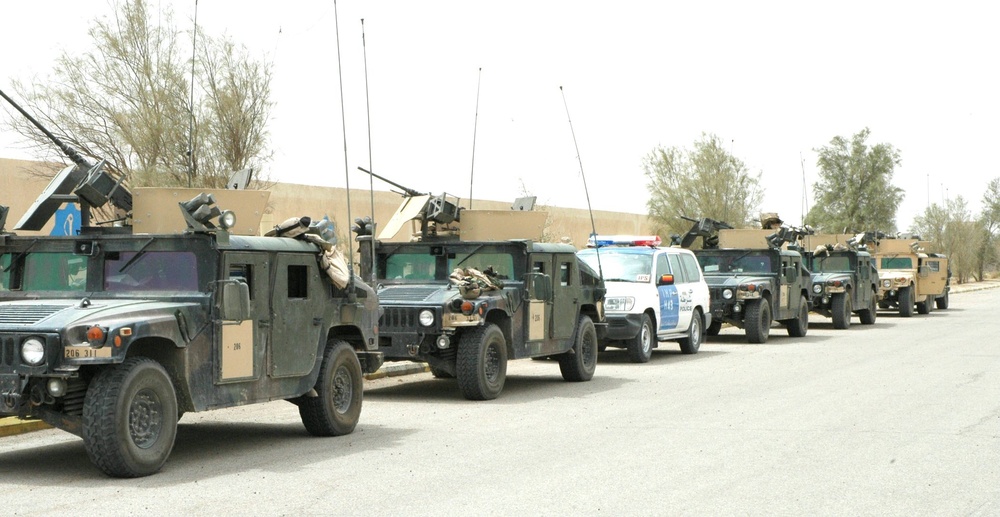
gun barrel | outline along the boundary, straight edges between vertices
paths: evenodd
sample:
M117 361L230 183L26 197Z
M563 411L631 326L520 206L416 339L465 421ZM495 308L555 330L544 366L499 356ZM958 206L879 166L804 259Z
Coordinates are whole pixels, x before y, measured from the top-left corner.
M424 194L413 189L408 188L361 167L359 165L358 169L368 174L385 182L402 190L409 196L419 196Z
M59 147L74 163L84 169L88 169L93 166L81 155L75 150L63 142L43 126L33 117L5 93L0 89L0 95Z
M688 216L680 215L681 218L690 222L695 222L695 223L699 222L699 220L694 218L686 217Z

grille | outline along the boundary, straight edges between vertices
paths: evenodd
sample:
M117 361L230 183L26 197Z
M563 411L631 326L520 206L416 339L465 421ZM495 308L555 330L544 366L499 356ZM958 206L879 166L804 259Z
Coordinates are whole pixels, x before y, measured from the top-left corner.
M14 365L14 339L11 337L2 337L0 340L0 365L9 367Z
M419 287L401 286L383 288L378 294L380 299L411 302L420 302L425 300L434 293L442 288L438 286L423 286Z
M66 305L4 305L0 307L0 324L11 325L33 325L67 307Z
M379 325L380 332L415 331L418 326L418 315L419 309L413 308L402 308L386 307L380 320Z

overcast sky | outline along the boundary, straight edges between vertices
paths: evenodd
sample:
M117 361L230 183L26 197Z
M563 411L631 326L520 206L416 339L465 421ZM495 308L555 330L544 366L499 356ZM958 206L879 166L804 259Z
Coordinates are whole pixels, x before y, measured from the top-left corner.
M848 137L867 127L871 129L869 144L890 143L902 153L893 183L907 191L896 223L904 230L930 203L962 195L977 214L986 184L1000 175L1000 167L992 152L1000 138L1000 32L996 28L1000 8L992 2L952 2L538 1L470 1L340 0L337 4L345 113L342 117L333 0L246 1L198 0L198 21L210 34L226 34L274 63L271 178L282 182L368 188L369 178L355 169L370 166L361 21L364 17L370 108L372 167L376 172L413 189L468 197L471 186L474 197L510 201L528 191L545 204L586 208L586 200L567 112L559 87L563 86L593 209L644 213L648 196L641 161L656 145L689 147L704 132L717 134L761 179L766 193L760 210L776 212L793 225L801 220L804 179L810 204L816 175L816 149L838 135ZM0 36L0 87L9 93L9 78L45 80L58 53L87 46L89 21L112 12L106 0L50 1L6 2ZM194 15L195 1L151 0L151 9L172 9L176 24L188 27ZM0 157L27 158L14 135L0 130ZM375 180L376 190L391 188Z

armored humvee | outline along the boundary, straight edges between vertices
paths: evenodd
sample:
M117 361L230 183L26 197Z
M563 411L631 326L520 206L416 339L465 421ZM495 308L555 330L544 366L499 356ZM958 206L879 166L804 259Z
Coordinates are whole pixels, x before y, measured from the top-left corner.
M706 248L694 250L710 290L712 321L707 330L708 335L718 335L723 322L745 329L748 343L766 343L773 320L785 325L790 336L801 337L806 335L808 327L809 295L812 284L810 272L804 267L802 257L797 247L790 245L785 250L781 244L795 241L803 234L800 230L782 226L779 230L744 230L722 229L718 231L718 248Z
M374 279L383 313L379 324L379 349L388 361L406 360L427 362L436 378L456 378L462 395L469 400L495 399L504 387L508 359L551 357L557 359L563 378L569 381L590 381L595 371L598 352L598 332L604 329L603 298L605 291L600 275L576 257L574 246L518 238L523 227L541 228L530 221L541 212L489 211L462 210L443 196L416 195L409 196L376 240L371 236L360 236L363 276ZM404 222L410 220L420 222L420 230L410 242L390 242ZM462 219L460 232L450 225Z
M235 213L216 208L214 195L202 193L178 204L199 191L176 189L161 197L175 201L144 203L146 199L161 199L159 190L137 190L134 197L102 168L73 153L76 163L59 173L14 229L28 232L39 231L64 201L78 202L88 223L90 208L110 202L123 217L118 226L83 225L78 234L60 236L13 234L0 222L0 415L39 420L82 437L90 459L105 473L123 478L154 474L166 461L174 445L179 417L185 413L284 399L296 404L307 432L326 437L353 432L361 412L363 372L374 372L382 363L375 334L378 305L374 291L358 279L345 277L346 265L324 239L235 235L242 227L256 233L267 196L251 191L219 191L219 200L255 197L256 209L239 211L252 223L236 226ZM296 220L297 234L310 235L310 226ZM158 229L176 222L179 232Z
M874 255L879 273L880 291L879 307L883 309L897 308L901 317L912 317L915 306L918 314L928 314L935 306L939 309L947 309L949 305L950 279L950 272L947 255L924 252L929 244L916 238L907 239L883 238L878 240L875 245Z
M875 324L877 310L878 288L878 274L871 256L861 243L859 236L828 234L814 234L805 236L804 263L812 273L812 311L831 318L835 329L845 329L850 326L852 313L858 314L861 324Z

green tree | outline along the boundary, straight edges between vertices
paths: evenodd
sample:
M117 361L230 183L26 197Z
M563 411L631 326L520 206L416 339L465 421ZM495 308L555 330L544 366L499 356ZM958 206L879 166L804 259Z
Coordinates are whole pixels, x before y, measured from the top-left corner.
M643 159L643 168L648 181L647 186L651 196L647 204L649 216L654 222L657 232L684 234L692 224L681 219L682 215L694 218L707 217L727 222L737 228L757 225L758 209L762 195L760 184L760 172L752 174L745 164L725 149L721 139L716 135L703 133L701 139L695 141L691 149L657 147Z
M920 235L922 239L931 243L931 251L947 254L953 275L960 284L975 276L980 267L979 251L981 250L984 232L981 223L972 217L962 196L958 196L954 199L948 200L943 207L935 203L926 209L924 215L915 218L911 230Z
M271 63L255 58L226 38L212 38L197 30L197 57L193 65L194 94L191 89L192 61L190 31L187 36L173 24L171 11L151 12L145 0L128 0L115 6L113 15L96 20L89 31L94 47L79 54L64 52L57 61L50 81L14 82L14 88L44 126L89 158L108 160L107 170L126 177L131 186L167 186L222 187L233 172L250 167L255 171L251 185L265 188L270 182L259 172L271 156L266 127L272 105L270 98ZM22 117L9 117L11 127L20 133L38 157L50 161L67 161L48 139Z
M869 147L867 141L871 130L865 128L848 139L841 136L834 137L828 145L814 150L819 154L817 162L820 178L813 186L815 204L809 212L805 222L820 231L835 233L847 231L880 230L893 233L896 229L895 219L898 208L904 196L904 189L893 186L891 182L895 167L900 164L900 153L890 144L881 143Z
M980 260L978 275L979 279L983 279L987 270L995 271L1000 265L1000 178L995 178L988 184L982 200L983 210L980 219L980 225L983 232L979 256Z

